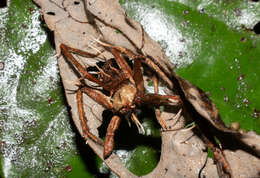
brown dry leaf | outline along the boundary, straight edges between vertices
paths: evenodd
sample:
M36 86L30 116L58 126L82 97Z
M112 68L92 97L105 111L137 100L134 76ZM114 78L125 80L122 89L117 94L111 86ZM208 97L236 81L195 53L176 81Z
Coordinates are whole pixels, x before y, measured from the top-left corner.
M76 2L69 0L34 0L41 8L42 13L46 23L55 35L55 41L57 54L60 54L60 44L62 43L74 48L81 49L93 53L97 53L102 50L102 54L95 58L85 58L76 56L79 61L86 66L91 66L99 61L103 61L104 57L108 59L112 57L111 53L105 50L96 43L94 39L100 39L114 45L124 47L136 52L140 51L144 54L150 56L163 67L166 74L171 75L172 66L159 45L146 34L139 23L127 17L124 10L116 0L88 0ZM156 168L149 174L142 177L199 177L197 175L209 177L218 177L216 166L212 159L208 158L206 165L207 154L205 145L200 138L194 133L192 129L182 129L177 131L172 131L162 132L162 147L160 160ZM233 172L233 177L259 177L260 169L260 160L254 156L242 150L224 150L224 152ZM207 119L217 128L223 131L229 131L220 120L217 110L213 104L210 112L204 110L206 104L203 102L203 95L198 88L174 74L175 79L180 85L187 99L203 117ZM71 91L77 90L77 82L78 76L61 55L58 59L58 63L68 103L71 108L71 113L74 123L82 136L82 131L77 112L76 94ZM84 109L88 119L88 123L91 131L94 135L98 136L97 128L102 124L102 113L104 108L84 94ZM137 177L126 169L118 157L113 153L105 162L110 169L120 177ZM260 137L253 133L249 133L242 136L242 141L253 147L259 154L260 146ZM163 112L162 117L168 126L174 125L173 128L182 128L185 124L185 118L181 116L179 122L174 126L175 120L168 120L173 117L177 113L167 112ZM89 145L102 160L103 148L91 140L87 140ZM193 101L189 95L194 95L197 101ZM168 91L172 92L172 88L168 88ZM116 34L116 29L120 32ZM187 88L184 86L193 86Z
M176 77L181 88L185 95L185 97L193 106L196 110L198 112L205 118L215 127L220 130L224 132L234 132L226 127L224 123L221 119L217 109L214 103L212 103L206 94L199 88L195 86L191 83L188 81L183 79L175 74Z

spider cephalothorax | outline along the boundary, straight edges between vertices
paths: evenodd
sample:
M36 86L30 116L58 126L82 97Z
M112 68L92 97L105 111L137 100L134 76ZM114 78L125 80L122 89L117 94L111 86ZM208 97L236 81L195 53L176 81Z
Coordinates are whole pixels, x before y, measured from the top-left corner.
M124 114L128 111L126 110L133 109L135 106L134 101L136 94L136 89L133 85L129 84L125 84L118 90L117 90L113 96L112 100L113 106L114 109L122 114Z
M130 119L135 123L140 131L144 130L134 113L133 110L144 105L160 106L161 105L178 105L182 103L178 95L162 95L158 94L158 80L154 80L155 93L146 93L144 85L142 70L143 65L149 66L149 70L158 72L160 77L164 77L164 72L151 61L147 61L145 56L135 54L129 50L121 47L118 47L107 44L101 42L100 44L107 47L113 55L115 59L106 60L103 65L100 66L96 65L96 76L88 72L71 54L71 52L81 55L93 55L86 52L69 47L63 44L60 45L61 51L74 66L81 76L82 79L86 79L97 84L99 88L109 93L109 96L105 95L104 93L97 89L84 84L77 92L78 111L84 136L85 137L89 137L98 143L104 145L104 158L108 157L113 150L114 142L114 133L118 128L120 121L122 115L130 115ZM82 96L82 92L86 94L105 108L111 110L114 114L108 126L104 143L90 132L87 123L87 119L83 111ZM162 127L165 127L164 122L159 118L157 118ZM131 61L130 65L125 56L123 55L127 55Z

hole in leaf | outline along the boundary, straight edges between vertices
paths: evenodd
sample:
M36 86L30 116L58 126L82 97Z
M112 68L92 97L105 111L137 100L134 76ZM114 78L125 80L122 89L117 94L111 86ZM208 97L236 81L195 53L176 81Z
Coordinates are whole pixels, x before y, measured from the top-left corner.
M7 6L7 0L2 0L4 1L0 1L0 8L8 7Z
M55 13L53 12L47 12L46 14L50 15L55 16Z
M75 1L74 0L74 5L79 5L80 3L81 2Z
M260 20L253 28L253 30L256 34L260 34Z

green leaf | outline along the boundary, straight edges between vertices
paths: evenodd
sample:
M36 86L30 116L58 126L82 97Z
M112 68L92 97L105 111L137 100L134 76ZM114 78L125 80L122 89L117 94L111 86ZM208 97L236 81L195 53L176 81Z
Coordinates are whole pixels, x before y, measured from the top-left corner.
M86 146L73 125L67 108L63 90L58 71L56 59L51 57L55 55L51 34L41 20L39 9L29 0L12 0L7 8L0 8L0 86L0 121L1 177L89 177L108 174L110 172L102 172L102 165L92 151ZM211 98L218 108L223 119L227 125L235 121L239 122L242 128L246 130L253 130L260 134L260 124L259 113L254 113L260 110L260 83L259 79L260 73L260 39L256 25L260 20L260 3L251 1L205 1L143 0L139 1L127 0L121 2L126 9L129 16L133 17L143 24L144 28L154 40L159 42L172 62L177 66L176 71L182 76L209 93ZM126 147L122 145L121 136L117 144L119 154L123 147L125 152L121 158L128 168L138 175L145 175L156 166L158 159L158 152L160 148L160 142L155 148L144 142L153 137L149 134L139 141L133 142ZM145 129L158 138L158 127L154 126L156 119L143 119ZM138 131L133 127L131 134Z

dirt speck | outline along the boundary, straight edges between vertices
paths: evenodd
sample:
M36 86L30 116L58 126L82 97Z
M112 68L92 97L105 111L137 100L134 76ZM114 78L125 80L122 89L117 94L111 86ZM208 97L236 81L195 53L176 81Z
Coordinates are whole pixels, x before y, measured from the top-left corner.
M246 42L247 40L247 38L245 37L241 37L240 41L242 42Z
M33 14L34 10L34 8L32 7L29 8L30 14Z
M67 165L65 168L67 172L71 172L72 170L72 166L71 165Z
M254 109L253 117L257 119L259 118L260 114L260 110Z
M183 42L185 42L185 40L186 39L182 38L178 41Z
M48 100L49 105L50 104L53 104L54 101L52 97L51 96Z
M244 78L244 74L240 74L240 76L236 79L239 81L243 80Z
M183 13L185 15L189 13L189 11L188 10L184 10Z
M243 101L244 104L248 105L250 103L248 98L244 98Z
M227 102L229 101L229 97L228 96L224 96L224 101Z

